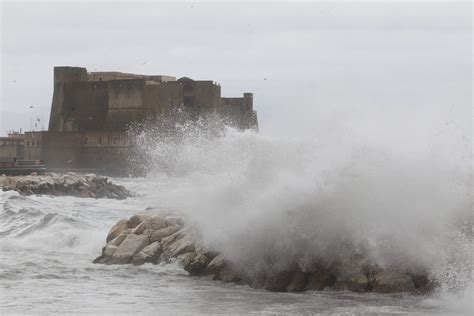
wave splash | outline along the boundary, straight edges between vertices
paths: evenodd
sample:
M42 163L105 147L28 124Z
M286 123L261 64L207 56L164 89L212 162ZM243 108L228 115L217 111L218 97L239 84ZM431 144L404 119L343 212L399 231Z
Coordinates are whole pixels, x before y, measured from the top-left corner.
M395 267L428 272L447 290L466 288L472 281L472 264L473 226L471 183L472 171L464 153L452 153L448 155L434 147L424 152L420 150L413 154L398 151L392 147L369 144L352 139L328 138L321 140L301 140L277 139L260 135L250 131L240 132L227 127L203 128L204 124L191 124L179 127L179 137L158 137L152 132L142 132L139 136L141 148L140 154L152 163L148 178L154 180L153 189L157 205L182 211L202 229L204 241L250 273L266 270L280 271L293 267L317 263L341 264L343 269L366 265L377 265L384 268Z

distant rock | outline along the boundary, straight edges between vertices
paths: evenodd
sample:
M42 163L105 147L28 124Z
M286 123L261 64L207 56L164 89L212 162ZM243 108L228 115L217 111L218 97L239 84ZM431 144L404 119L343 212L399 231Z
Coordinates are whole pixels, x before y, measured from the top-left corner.
M11 176L1 177L0 182L0 186L4 192L12 190L18 192L22 195L41 195L64 196L72 196L84 198L100 198L123 199L133 195L129 191L122 186L119 186L112 183L105 177L98 176L94 174L87 174L83 175L74 173L67 173L63 175L49 174L38 176L39 175L19 176Z
M388 293L402 292L425 293L431 290L437 284L427 276L427 272L419 271L416 274L394 269L383 269L375 265L360 265L353 262L348 263L336 262L327 263L323 260L318 259L314 261L302 261L293 267L283 266L278 270L274 264L269 270L261 269L254 271L246 265L240 266L238 262L233 262L220 253L207 248L203 243L199 231L192 225L187 225L182 217L172 213L160 211L156 213L135 215L129 218L118 221L109 232L101 256L95 259L93 263L112 264L126 264L141 265L147 263L154 264L171 262L175 261L192 276L209 276L216 280L224 282L238 282L245 283L255 288L262 288L269 291L288 292L319 291L323 290Z

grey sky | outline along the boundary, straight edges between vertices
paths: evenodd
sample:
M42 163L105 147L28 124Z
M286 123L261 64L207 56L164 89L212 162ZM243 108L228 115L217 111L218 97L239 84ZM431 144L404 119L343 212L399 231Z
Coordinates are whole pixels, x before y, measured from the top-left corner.
M409 130L411 135L434 133L445 120L454 122L463 130L469 129L472 117L472 10L470 2L460 3L303 3L294 4L276 3L228 3L224 4L192 2L173 4L151 2L105 3L82 2L72 3L46 2L34 3L2 2L1 133L17 128L29 129L32 117L40 117L47 126L53 86L52 79L54 65L84 66L90 71L118 71L149 74L163 74L215 80L221 84L223 96L238 96L247 91L253 92L262 134L282 136L317 136L332 129L346 130L370 137L375 134L386 133L394 138L395 130Z

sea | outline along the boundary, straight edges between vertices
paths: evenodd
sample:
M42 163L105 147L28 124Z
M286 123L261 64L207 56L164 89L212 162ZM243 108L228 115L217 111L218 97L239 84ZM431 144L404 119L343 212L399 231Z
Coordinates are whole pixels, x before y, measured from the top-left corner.
M472 206L463 167L437 156L438 160L399 155L365 147L327 145L314 141L277 140L250 132L229 131L217 138L199 135L175 142L153 140L144 150L150 161L150 172L144 177L109 178L114 183L122 185L136 194L124 200L44 196L20 196L16 191L0 192L0 314L150 314L155 315L180 314L224 314L369 315L392 314L427 315L473 315L474 290L472 278ZM289 249L300 248L302 235L308 240L303 249L291 252L291 256L332 256L339 243L349 240L359 247L365 247L372 259L381 265L400 261L426 268L442 282L437 292L428 295L357 293L342 291L311 291L303 293L275 293L238 284L229 284L203 277L192 277L175 263L137 266L92 264L92 260L100 255L108 230L119 220L141 212L149 208L178 210L202 229L205 241L235 260L259 260L260 256L272 255L283 262L290 260Z

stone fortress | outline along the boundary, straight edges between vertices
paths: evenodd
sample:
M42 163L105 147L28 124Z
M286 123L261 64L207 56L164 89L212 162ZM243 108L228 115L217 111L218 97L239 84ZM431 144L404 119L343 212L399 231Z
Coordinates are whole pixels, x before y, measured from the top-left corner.
M257 115L253 108L253 93L245 93L239 98L221 98L221 86L212 81L194 80L184 77L177 80L173 76L155 75L144 75L116 72L87 72L87 68L73 67L54 67L54 90L48 131L36 132L25 132L24 139L23 157L16 158L30 160L43 160L48 167L54 169L90 169L90 171L106 171L112 168L125 168L127 157L131 150L132 145L127 134L127 127L134 122L164 119L179 107L187 111L191 120L216 112L227 124L239 129L258 129Z

